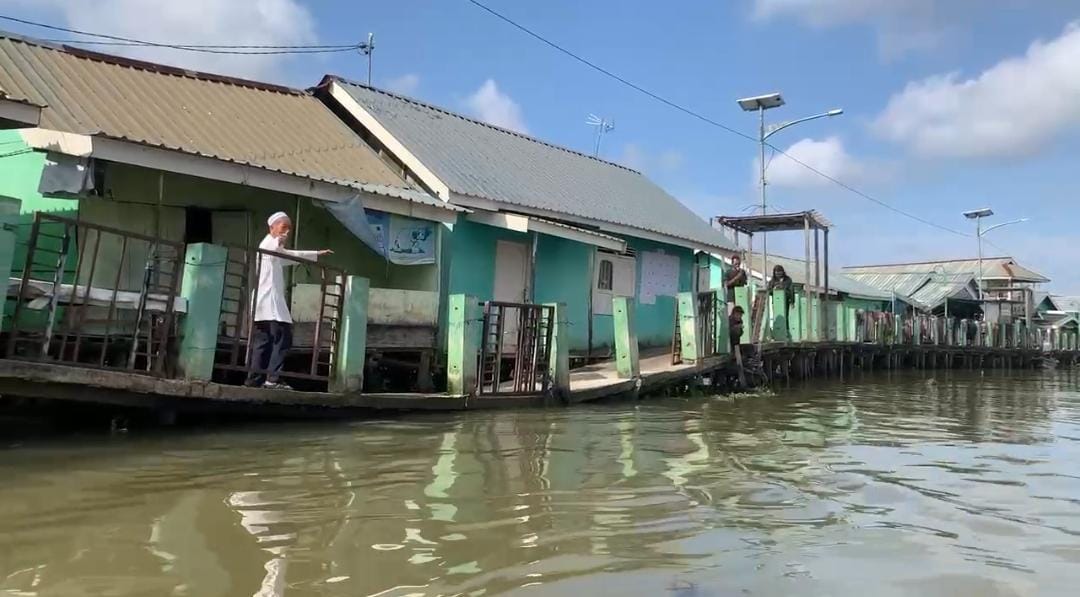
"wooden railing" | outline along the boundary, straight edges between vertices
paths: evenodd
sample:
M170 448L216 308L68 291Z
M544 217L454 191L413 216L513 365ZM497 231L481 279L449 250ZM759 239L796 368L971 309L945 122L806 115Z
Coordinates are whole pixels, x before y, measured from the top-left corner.
M178 296L185 245L156 237L38 212L35 216L26 247L26 257L21 276L7 280L7 298L14 301L11 318L6 327L7 337L4 356L8 358L54 362L83 367L122 370L158 376L171 375L178 316L187 306Z
M229 246L219 323L218 349L214 367L220 372L222 381L239 383L252 374L265 374L269 372L253 360L255 317L259 301L257 290L262 269L269 266L271 258L284 260L293 268L303 268L316 283L305 285L291 284L286 299L295 307L296 293L302 291L312 294L315 302L302 312L291 308L294 321L291 353L280 376L285 379L306 382L315 389L321 389L334 374L345 290L345 273L337 269L282 253L253 248ZM284 275L296 277L296 271L286 271Z

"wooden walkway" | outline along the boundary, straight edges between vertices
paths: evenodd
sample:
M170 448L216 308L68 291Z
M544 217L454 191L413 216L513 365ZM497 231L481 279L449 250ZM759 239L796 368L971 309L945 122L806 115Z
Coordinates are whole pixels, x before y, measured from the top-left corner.
M608 397L635 396L691 383L695 378L730 364L730 356L713 357L696 364L672 365L670 353L645 353L640 360L640 378L620 379L612 362L603 362L571 371L569 394L562 398L550 395L500 396L468 396L433 393L382 393L344 394L256 389L215 383L165 379L128 373L45 363L0 359L0 396L89 403L172 412L240 412L265 416L296 417L345 416L367 411L441 411L552 406L593 401ZM1032 367L1046 357L1059 359L1066 367L1080 361L1080 353L1025 350L863 344L824 343L818 344L780 344L767 346L762 355L766 370L779 371L782 379L845 375L850 371L905 367L930 368Z

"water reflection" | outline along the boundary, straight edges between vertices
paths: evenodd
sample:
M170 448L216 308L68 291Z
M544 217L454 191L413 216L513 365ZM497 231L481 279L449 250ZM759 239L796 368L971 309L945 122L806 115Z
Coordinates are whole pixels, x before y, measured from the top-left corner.
M1072 463L1080 453L1080 401L1074 373L910 374L794 388L770 398L655 400L569 409L465 414L312 426L289 425L103 440L40 441L7 449L0 464L0 592L22 595L277 595L566 594L712 595L739 592L861 593L872 582L877 594L1064 593L1080 554L1080 477Z

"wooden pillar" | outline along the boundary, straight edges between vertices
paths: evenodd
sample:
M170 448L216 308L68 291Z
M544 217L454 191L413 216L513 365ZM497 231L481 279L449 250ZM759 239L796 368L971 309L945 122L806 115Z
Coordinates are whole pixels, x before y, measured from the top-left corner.
M782 342L790 342L789 326L786 301L786 293L783 289L773 290L770 297L772 305L773 316L770 326L773 341Z
M342 306L342 318L336 353L336 366L330 388L336 392L362 392L367 340L367 318L369 298L369 282L367 278L356 276L346 276L345 281L345 290Z
M812 306L813 302L812 298L815 287L813 278L811 276L811 262L812 258L811 249L811 234L810 219L808 215L804 215L805 267L804 291L807 301L806 320L807 324L805 327L808 333L807 337L803 339L810 341L812 338L808 335L812 329Z
M553 393L557 396L564 398L569 396L570 389L569 340L567 325L567 312L565 303L549 303L545 306L553 307L552 320L552 338L549 353L548 373L551 380Z
M716 294L715 303L716 306L714 314L715 320L714 328L716 335L716 351L718 355L726 355L731 353L730 330L728 315L728 308L725 301L726 297L726 291L722 289L712 291ZM744 314L744 330L746 326L745 322L748 317Z
M635 325L634 302L632 297L616 296L613 299L613 314L615 341L617 374L619 378L628 379L640 377L639 348ZM684 347L683 360L687 359ZM682 307L680 302L680 320Z
M448 391L454 395L475 395L477 388L477 375L478 353L482 330L482 322L479 303L476 297L462 294L449 295L447 327Z
M187 310L182 320L178 368L183 379L209 381L212 377L216 352L227 261L227 251L225 247L204 243L198 243L187 246L182 275L182 284L180 294L187 302Z
M743 332L739 343L751 343L750 335L753 329L752 318L752 289L750 285L751 281L747 280L749 285L735 288L735 304L743 308L744 318Z

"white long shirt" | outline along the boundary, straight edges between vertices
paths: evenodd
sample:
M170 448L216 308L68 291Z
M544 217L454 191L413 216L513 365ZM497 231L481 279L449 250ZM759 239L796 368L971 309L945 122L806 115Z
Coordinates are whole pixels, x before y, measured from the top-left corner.
M283 267L297 265L297 262L274 256L260 254L259 279L254 321L274 321L292 324L292 320L285 297L285 284ZM282 247L280 239L269 234L259 244L259 249L285 254L298 259L315 262L318 258L318 251L305 251L289 250Z

